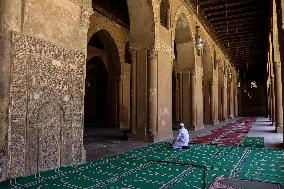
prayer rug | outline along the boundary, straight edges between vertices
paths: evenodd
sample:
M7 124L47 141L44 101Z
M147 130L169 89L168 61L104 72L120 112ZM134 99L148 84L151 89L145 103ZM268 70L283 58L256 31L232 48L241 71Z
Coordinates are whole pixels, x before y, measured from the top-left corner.
M249 147L255 147L262 148L266 147L264 145L264 137L244 137L246 138L242 141L240 146Z
M207 144L211 143L213 144L234 145L239 145L251 128L256 119L254 118L244 118L235 122L227 124L221 128L214 130L209 134L205 136L201 136L193 138L190 142L190 143L197 144Z
M192 144L189 149L172 149L169 142L154 143L146 147L134 150L130 152L84 164L73 166L65 167L37 174L32 176L8 180L0 184L0 188L13 188L17 189L24 188L79 188L158 188L195 188L199 189L208 188L211 183L218 177L222 177L256 181L280 183L282 188L284 189L284 154L283 150L274 150L262 148L232 146L203 144Z

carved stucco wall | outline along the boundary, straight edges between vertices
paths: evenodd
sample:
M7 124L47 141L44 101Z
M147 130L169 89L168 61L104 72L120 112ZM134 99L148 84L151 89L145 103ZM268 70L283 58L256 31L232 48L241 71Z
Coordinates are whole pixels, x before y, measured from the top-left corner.
M12 33L12 57L9 114L8 143L8 158L7 171L9 177L15 177L27 175L57 167L81 162L82 158L83 140L83 130L82 126L83 108L85 57L82 52L68 50L63 47L44 41L40 39L27 36L17 33Z
M73 109L69 115L65 106L75 106L77 97L73 95L76 93L71 91L72 97L70 103L55 102L60 98L63 98L63 92L59 93L59 88L55 87L55 78L50 82L51 73L55 76L62 74L62 79L67 80L71 78L70 74L65 73L66 69L60 69L65 71L51 71L52 67L49 59L54 59L61 62L64 67L70 64L63 61L69 61L74 62L76 54L84 55L69 49L74 49L86 52L87 34L89 23L89 16L92 12L91 4L91 0L43 0L39 1L35 0L2 0L0 3L0 32L0 105L1 103L0 115L0 180L25 174L30 174L36 171L45 170L49 168L81 162L82 156L82 149L79 128L82 124L82 112L77 115ZM56 122L60 123L60 129L65 128L64 124L69 124L72 116L72 142L68 139L67 134L61 130L56 129ZM42 149L47 148L47 143L55 147L45 154L35 153L35 149ZM39 83L52 82L45 87L32 84L31 79L39 78L43 81ZM59 134L60 151L57 144L52 141L46 142L57 137ZM40 134L45 134L46 128L56 134L46 135L44 139ZM35 146L30 147L35 136L36 132L38 141ZM41 92L33 97L31 92L35 88ZM60 156L50 154L53 150L59 152ZM64 58L66 53L66 57L72 54L73 58ZM65 152L65 148L68 149L72 146L71 151ZM45 141L44 145L40 145L39 141ZM41 161L46 158L50 158L50 161ZM21 79L12 83L16 77ZM38 73L33 70L41 68ZM84 69L81 74L82 79L84 76ZM23 43L16 42L20 38ZM48 113L53 111L59 114ZM36 74L45 72L40 76ZM69 86L75 81L70 81ZM43 120L48 120L45 125ZM65 157L70 152L71 156ZM18 35L12 32L18 31ZM56 57L56 54L64 55ZM22 65L17 63L22 61ZM50 95L50 100L46 97ZM27 84L18 84L22 82ZM44 100L50 101L45 103ZM50 55L45 54L50 52ZM82 58L83 63L85 58ZM36 66L33 65L37 62ZM31 162L36 159L37 161Z

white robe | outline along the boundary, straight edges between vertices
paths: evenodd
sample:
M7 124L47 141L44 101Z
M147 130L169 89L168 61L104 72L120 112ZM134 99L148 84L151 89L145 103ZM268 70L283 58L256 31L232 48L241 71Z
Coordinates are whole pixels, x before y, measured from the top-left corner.
M189 140L189 134L187 129L183 127L180 130L179 128L179 132L178 135L176 139L173 143L173 145L172 143L173 148L182 148L182 146L188 146Z

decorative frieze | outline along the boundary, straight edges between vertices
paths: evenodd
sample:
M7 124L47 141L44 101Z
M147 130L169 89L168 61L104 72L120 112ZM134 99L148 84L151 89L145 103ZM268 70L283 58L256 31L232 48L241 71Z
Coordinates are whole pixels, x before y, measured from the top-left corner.
M176 58L175 57L174 52L172 47L158 40L157 41L156 39L155 44L156 49L166 54L171 56L172 59Z
M81 27L86 29L87 31L88 29L90 24L90 20L89 17L94 13L92 9L82 9L81 14L80 21L80 25Z

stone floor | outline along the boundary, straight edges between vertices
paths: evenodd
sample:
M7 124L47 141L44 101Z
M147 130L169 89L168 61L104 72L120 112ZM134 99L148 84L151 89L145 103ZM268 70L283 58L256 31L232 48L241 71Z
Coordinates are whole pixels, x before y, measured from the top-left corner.
M121 130L116 128L85 128L84 137L84 144L86 152L86 160L87 162L103 158L104 157L126 152L138 148L146 146L151 143L140 141L128 141L127 139ZM267 118L258 118L256 122L251 130L248 135L251 136L257 136L265 138L265 147L278 148L283 147L283 135L279 133L274 132L275 128L271 124ZM213 130L221 127L226 124L234 121L238 119L238 118L222 122L217 125L205 125L204 129L197 131L190 131L190 138L197 136L205 135L209 133ZM174 129L174 137L177 135L178 131Z
M252 128L248 134L248 136L257 137L264 137L264 142L266 147L271 148L283 148L283 133L276 133L275 130L275 126L271 126L271 123L268 118L259 117L256 121Z

